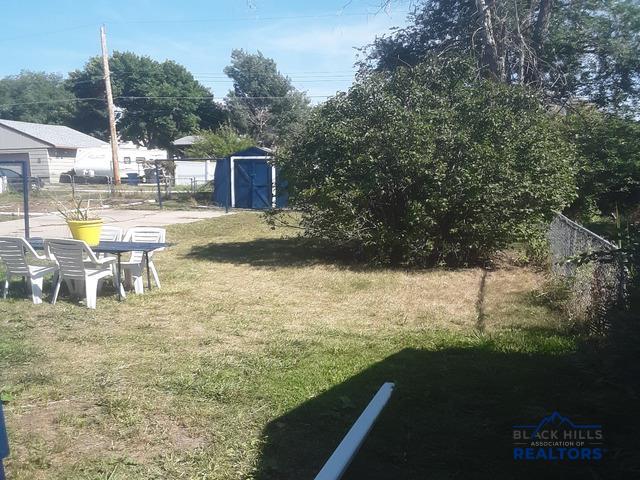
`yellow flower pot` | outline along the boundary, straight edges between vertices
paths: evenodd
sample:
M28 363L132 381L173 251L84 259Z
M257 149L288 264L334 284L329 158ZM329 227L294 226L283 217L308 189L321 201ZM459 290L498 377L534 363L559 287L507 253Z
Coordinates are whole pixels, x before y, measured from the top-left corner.
M89 246L95 246L99 244L100 240L100 236L103 224L103 219L97 219L95 220L88 220L84 221L76 220L67 220L67 223L74 239L85 241Z

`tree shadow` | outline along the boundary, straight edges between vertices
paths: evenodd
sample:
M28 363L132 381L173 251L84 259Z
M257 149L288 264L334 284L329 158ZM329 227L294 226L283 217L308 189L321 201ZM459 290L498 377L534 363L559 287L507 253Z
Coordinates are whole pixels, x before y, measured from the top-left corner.
M377 266L364 263L340 250L328 246L318 241L299 237L289 237L285 238L259 238L249 241L227 242L214 242L204 245L194 245L185 257L207 261L237 264L247 264L255 267L272 268L290 268L320 265L331 265L351 270L391 270L402 269L401 267Z
M287 237L283 238L259 238L247 241L227 242L212 242L205 245L195 245L184 257L205 261L250 265L255 267L270 268L295 268L319 265L329 265L344 269L355 271L395 271L422 272L436 269L440 270L446 267L425 267L421 268L413 267L409 269L405 266L399 265L379 265L368 263L357 257L351 255L343 249L335 248L316 240L299 237Z
M451 348L435 351L404 349L269 423L263 431L264 446L256 477L262 480L313 479L347 431L383 382L392 381L397 384L394 394L343 479L422 479L459 478L463 479L564 478L632 478L640 466L640 462L633 448L638 425L637 416L630 413L631 398L605 385L599 385L585 372L577 367L575 355L504 353L488 345L470 348ZM607 453L601 462L513 461L512 425L535 423L556 410L578 423L602 423Z
M327 251L314 243L304 241L298 238L259 238L254 240L242 242L232 242L218 243L214 242L204 245L194 245L186 257L216 262L239 264L247 264L260 267L296 267L323 264L336 261Z

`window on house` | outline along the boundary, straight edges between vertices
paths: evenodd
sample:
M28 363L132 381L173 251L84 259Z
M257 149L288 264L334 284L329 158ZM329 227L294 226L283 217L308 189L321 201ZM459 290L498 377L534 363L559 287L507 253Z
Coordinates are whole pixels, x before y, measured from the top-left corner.
M136 157L136 163L140 164L145 163L146 160L145 157Z
M131 164L131 157L124 157L124 164Z

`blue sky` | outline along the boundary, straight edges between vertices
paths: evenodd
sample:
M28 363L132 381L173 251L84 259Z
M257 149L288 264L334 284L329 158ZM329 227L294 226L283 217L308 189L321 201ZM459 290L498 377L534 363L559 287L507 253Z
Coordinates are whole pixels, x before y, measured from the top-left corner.
M223 73L233 48L242 48L252 52L259 50L276 61L280 70L291 77L296 88L307 91L315 103L339 90L346 90L352 81L357 52L354 48L368 44L378 35L387 34L392 27L405 25L410 1L396 0L387 10L379 11L380 0L325 0L321 1L231 0L214 1L196 0L112 0L108 1L78 0L11 0L3 3L0 21L0 76L13 75L24 69L62 73L81 67L89 57L99 54L99 25L106 24L109 50L131 51L160 60L172 59L184 65L220 99L232 85Z

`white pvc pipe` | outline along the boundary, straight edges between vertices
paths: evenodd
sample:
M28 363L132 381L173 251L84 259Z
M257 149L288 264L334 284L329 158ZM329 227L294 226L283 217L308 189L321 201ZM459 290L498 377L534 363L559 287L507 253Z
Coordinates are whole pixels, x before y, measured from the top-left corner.
M271 169L271 173L272 183L271 187L272 199L272 208L275 208L277 205L277 188L276 171L276 167L272 165Z
M336 449L315 478L315 480L337 480L341 478L370 431L382 410L386 405L391 396L395 387L395 383L385 382L381 387L340 443Z

